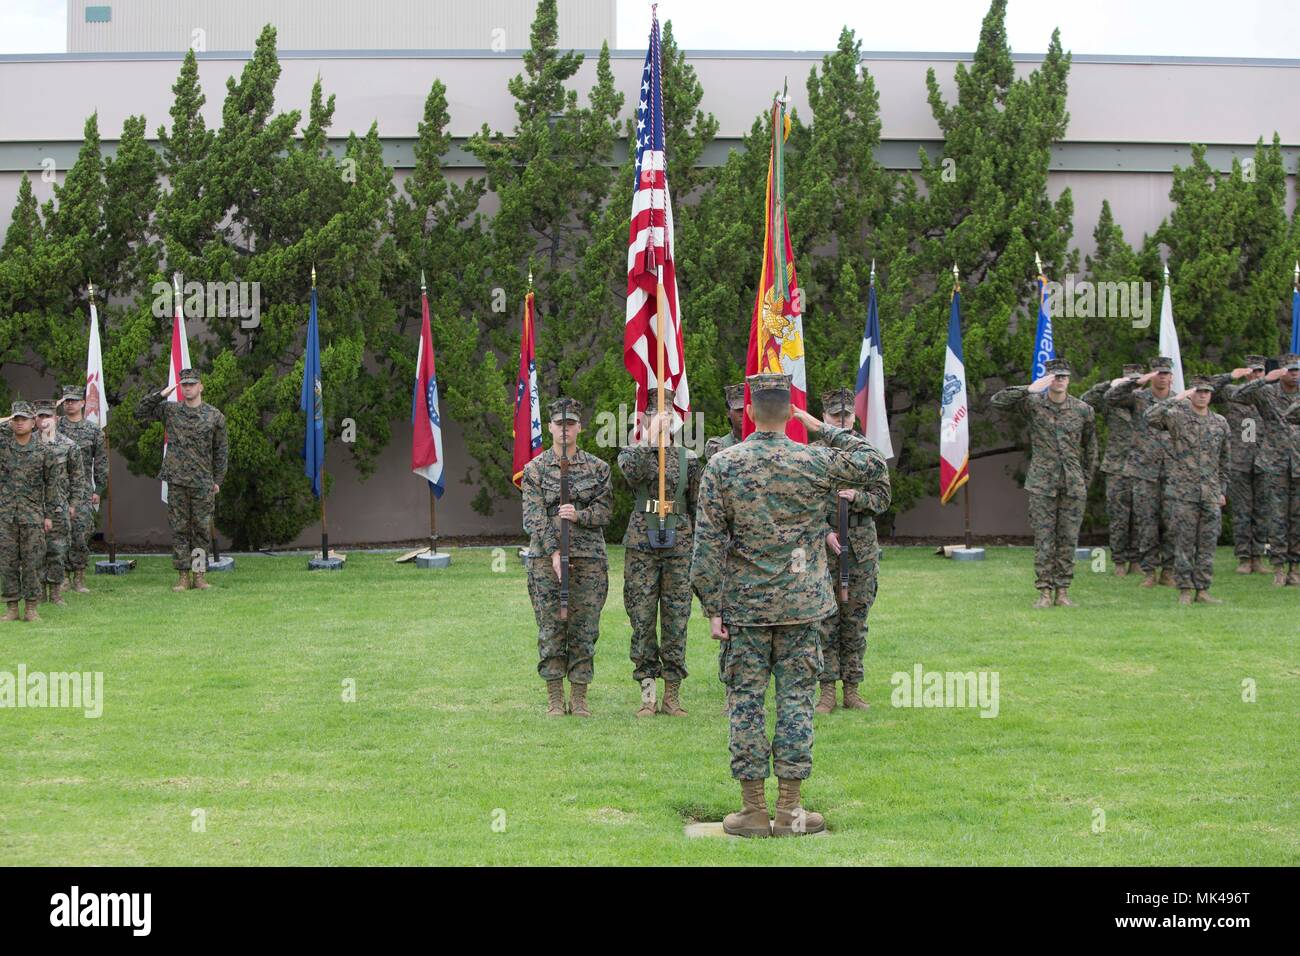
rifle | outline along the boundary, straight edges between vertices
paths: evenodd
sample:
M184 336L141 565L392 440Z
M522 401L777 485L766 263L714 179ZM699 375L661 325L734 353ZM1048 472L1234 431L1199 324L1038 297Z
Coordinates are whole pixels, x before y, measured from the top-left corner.
M561 516L560 523L560 566L559 589L559 620L564 621L568 619L569 603L569 586L570 534L569 521ZM569 504L569 461L567 455L567 444L561 441L560 476L560 506Z
M838 571L839 583L839 598L841 603L847 603L848 599L849 572L848 561L848 501L840 496L838 500L838 534L840 546Z

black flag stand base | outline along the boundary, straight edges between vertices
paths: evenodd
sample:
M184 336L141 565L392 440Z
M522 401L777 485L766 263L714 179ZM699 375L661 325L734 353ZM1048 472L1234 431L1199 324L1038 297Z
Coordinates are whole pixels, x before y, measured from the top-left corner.
M95 562L94 574L125 574L134 569L136 561L132 560L101 560Z
M318 570L329 570L333 571L342 570L344 566L344 559L331 554L328 547L328 534L322 533L321 553L308 561L308 569L313 571Z

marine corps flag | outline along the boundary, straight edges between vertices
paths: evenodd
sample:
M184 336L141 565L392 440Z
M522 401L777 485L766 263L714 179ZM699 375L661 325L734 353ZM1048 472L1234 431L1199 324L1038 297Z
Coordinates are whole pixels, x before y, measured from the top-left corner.
M520 356L516 387L513 426L512 430L514 443L512 480L516 487L521 487L523 471L527 464L542 452L542 434L535 359L535 308L534 293L530 290L526 295L521 337Z
M746 376L761 373L783 373L792 376L791 401L796 408L807 409L805 364L800 301L785 204L783 150L790 126L784 97L774 97L771 118L772 137L765 204L765 235L760 277L752 319L746 363ZM786 428L788 438L803 443L807 442L806 430L799 421L791 419ZM743 426L744 437L755 429L747 414ZM746 383L745 397L747 406L750 400L749 389Z
M969 439L968 398L965 379L960 312L960 288L954 283L951 301L941 405L940 472L940 499L945 505L969 479Z

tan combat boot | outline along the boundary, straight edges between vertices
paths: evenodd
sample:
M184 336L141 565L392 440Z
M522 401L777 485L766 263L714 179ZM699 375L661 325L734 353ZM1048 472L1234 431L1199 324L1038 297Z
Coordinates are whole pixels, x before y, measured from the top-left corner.
M1250 574L1255 572L1255 563L1253 559L1243 558L1235 569L1235 573L1245 575Z
M844 709L856 710L868 710L870 707L869 703L860 696L858 684L852 684L844 681L843 686L843 705Z
M680 705L680 693L681 681L672 681L665 679L663 704L661 712L667 715L677 717L686 717L689 713Z
M205 576L205 572L201 571L192 572L192 588L202 590L210 589L211 585L206 582Z
M1256 566L1257 573L1266 574L1272 574L1273 570L1268 561L1265 557L1261 556L1254 559Z
M1273 585L1276 587L1282 587L1286 585L1287 581L1287 572L1284 565L1277 565L1274 569Z
M1037 609L1048 608L1053 606L1052 590L1045 588L1039 590L1039 596L1036 602L1034 603L1033 608Z
M546 681L548 701L547 716L556 717L565 715L563 679L552 679Z
M1159 580L1159 585L1172 587L1176 586L1174 578L1171 571L1168 569L1164 569L1161 574Z
M0 617L0 621L16 621L20 619L19 608L19 604L16 600L7 602L7 613L2 617Z
M1114 567L1114 576L1119 577L1126 576L1129 572L1127 566L1122 562L1117 562Z
M1190 606L1194 600L1194 594L1193 589L1180 589L1178 604L1181 606Z
M51 583L47 585L47 594L46 601L60 607L66 607L66 601L62 596L60 584Z
M72 590L77 593L90 593L90 589L85 585L85 568L75 570L75 579L72 586Z
M1153 588L1156 584L1156 572L1153 570L1146 573L1140 585L1143 588Z
M1140 563L1135 561L1129 562L1128 569L1129 573L1135 575L1141 571Z
M178 582L171 587L172 592L181 592L189 589L190 585L189 580L189 571L179 571Z
M634 716L639 718L655 716L656 710L656 695L657 689L655 679L647 677L640 681L641 694L639 707Z
M574 716L583 717L591 717L592 713L588 707L586 701L587 684L580 684L571 682L570 685L571 690L570 711Z
M1057 588L1055 602L1057 606L1064 606L1071 607L1078 606L1068 597L1068 588Z
M742 810L726 815L723 821L723 829L726 834L755 838L767 837L771 835L770 819L768 813L765 794L765 780L741 780Z
M1197 603L1218 604L1223 604L1222 600L1210 595L1207 589L1196 590L1195 600Z
M824 681L820 683L820 695L817 703L814 708L814 714L824 714L832 712L836 707L835 685L834 681Z
M37 607L40 602L38 597L37 599L28 599L25 604L25 612L23 618L24 622L38 622L42 620L37 612Z
M1300 565L1292 564L1289 572L1286 578L1286 584L1290 586L1300 586Z
M825 829L824 817L820 814L806 810L800 806L800 797L801 779L779 779L779 791L772 831L774 836L797 836L821 832Z

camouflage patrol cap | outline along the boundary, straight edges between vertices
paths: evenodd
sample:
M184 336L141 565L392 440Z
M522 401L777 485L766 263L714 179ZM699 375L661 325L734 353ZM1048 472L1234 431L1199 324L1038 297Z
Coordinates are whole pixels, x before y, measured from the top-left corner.
M1190 378L1189 385L1189 389L1200 391L1214 391L1214 386L1210 377L1202 375L1195 375Z
M1069 362L1062 358L1058 358L1047 361L1044 366L1046 374L1062 375L1067 376L1073 375Z
M62 390L61 401L73 400L82 401L85 399L85 387L77 385L63 385Z
M745 389L745 382L729 385L724 387L724 392L727 408L737 410L743 409L744 405Z
M821 398L824 414L843 414L854 410L854 392L847 388L838 388L822 392Z
M1123 367L1123 377L1130 378L1135 378L1140 377L1144 371L1142 364L1125 364Z
M790 375L779 373L761 373L747 376L746 380L751 396L760 393L783 393L789 395L791 388L792 380Z
M11 408L11 418L24 418L33 419L35 415L31 404L24 401L17 401L12 403Z
M1300 354L1294 353L1285 353L1279 357L1279 367L1288 370L1300 370Z
M549 403L548 407L550 422L565 420L581 423L582 403L578 400L566 397L559 397Z
M1165 356L1157 356L1151 360L1150 367L1152 371L1161 372L1172 372L1173 368L1173 362L1172 358Z
M180 384L198 384L201 380L198 372L191 368L187 368L181 370L178 380Z
M46 400L39 400L32 403L36 415L48 415L53 416L55 413L55 402L48 399Z
M1244 361L1244 367L1253 370L1263 370L1266 366L1266 359L1264 355L1250 354L1245 356Z

